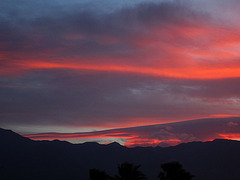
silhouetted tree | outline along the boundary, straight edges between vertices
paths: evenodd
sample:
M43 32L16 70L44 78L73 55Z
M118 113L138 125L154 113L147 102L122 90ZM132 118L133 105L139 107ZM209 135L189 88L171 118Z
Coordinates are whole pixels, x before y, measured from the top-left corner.
M5 167L0 165L0 180L2 180L2 175L1 177L2 173L2 169Z
M178 162L174 162L176 161L167 163L161 165L161 169L164 171L159 173L158 178L161 180L190 180L195 176L193 175L182 168L182 165Z
M135 165L131 163L126 162L121 164L118 167L118 171L119 175L116 175L114 179L117 180L145 180L146 178L144 174L139 170L140 166L141 165Z
M90 169L89 172L89 176L91 180L109 180L112 178L104 171L103 171L96 169Z

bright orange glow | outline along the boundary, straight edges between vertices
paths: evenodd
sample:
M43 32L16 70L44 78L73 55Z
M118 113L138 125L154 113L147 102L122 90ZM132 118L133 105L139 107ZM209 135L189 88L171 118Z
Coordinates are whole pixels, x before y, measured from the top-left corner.
M230 133L228 134L218 134L221 138L226 139L236 140L240 140L240 133Z
M10 75L10 73L14 74L18 71L24 71L40 69L59 69L63 68L67 69L103 72L133 73L150 76L177 78L190 79L212 79L233 78L240 77L240 64L238 60L240 57L240 52L239 48L240 42L240 34L238 30L218 27L199 23L198 25L192 25L190 24L180 28L174 25L170 25L166 28L156 27L149 27L152 33L148 36L135 36L125 41L139 48L140 55L139 53L129 57L119 57L116 55L111 55L104 57L91 57L91 63L87 63L83 58L77 56L66 59L62 57L55 59L48 60L50 52L46 51L42 52L38 59L30 60L31 57L37 57L30 53L28 58L23 58L27 55L19 52L10 59L14 59L17 57L18 61L14 61L11 68L11 63L8 64L0 70L0 74ZM105 36L95 40L105 44L117 43L122 41L116 37L105 37ZM82 39L87 38L82 35L68 34L65 38L76 39ZM4 59L10 55L7 52L0 55ZM65 50L56 48L52 50L56 53ZM149 50L141 52L143 47ZM145 62L139 67L140 62ZM19 57L23 57L22 61Z
M212 79L229 78L240 77L240 66L215 66L211 67L207 65L197 65L197 64L189 66L181 67L153 67L143 67L123 65L117 65L111 64L99 65L72 63L63 63L57 62L53 63L47 62L24 62L18 65L23 69L27 70L36 69L54 69L61 68L79 70L84 70L109 72L132 73L136 73L144 75L163 77L181 78L192 79Z
M125 140L127 141L124 145L128 147L143 146L157 146L161 143L165 143L172 146L176 145L181 143L181 140L177 139L168 139L164 140L154 139L149 139L143 138L133 137Z
M227 24L220 25L199 19L193 22L180 22L184 24L166 23L163 27L156 24L152 24L147 27L148 33L140 33L124 39L112 34L103 34L90 37L86 34L82 34L78 32L68 32L62 36L70 42L62 47L54 47L50 49L46 49L35 52L5 52L1 53L0 58L5 59L10 59L2 69L0 69L0 74L14 74L16 71L38 69L55 69L62 68L103 72L137 73L143 75L162 77L193 79L210 79L233 78L240 77L240 64L238 59L240 58L240 33L238 25L230 26ZM92 53L87 56L90 59L85 59L80 55L73 55L68 51L73 48L70 43L85 39L91 39L103 45L117 44L123 42L130 46L129 52L133 46L133 53L128 54L108 53L102 55ZM61 56L62 52L69 52L69 57L65 57ZM37 40L42 38L38 35L32 35L32 38ZM57 59L53 55L60 54ZM87 64L82 62L91 62Z
M118 132L120 133L112 132L96 132L94 133L74 133L70 134L52 133L41 134L29 135L24 136L26 137L35 140L44 140L63 139L79 139L98 138L120 138L124 140L125 141L124 145L128 147L143 146L157 146L161 143L165 143L169 145L176 145L181 143L181 140L177 139L166 139L162 140L149 138L145 138L138 136L140 135L126 133Z

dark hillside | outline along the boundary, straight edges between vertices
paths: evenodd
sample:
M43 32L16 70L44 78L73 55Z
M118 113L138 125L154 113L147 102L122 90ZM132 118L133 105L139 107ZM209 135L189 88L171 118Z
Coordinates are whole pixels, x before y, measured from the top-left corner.
M140 164L142 170L150 180L156 179L160 169L160 164L171 161L178 161L182 163L184 168L188 170L195 175L195 180L210 180L214 179L221 180L239 180L240 162L240 142L228 140L215 140L211 142L196 142L181 144L177 146L164 148L158 147L155 148L151 147L143 148L145 147L128 148L115 143L107 145L101 145L97 143L72 144L64 141L53 140L55 141L33 141L8 130L0 129L0 164L3 168L0 169L0 179L23 180L55 180L71 180L88 179L88 170L92 168L96 168L104 170L112 175L117 173L117 165L125 161L132 162L136 164Z

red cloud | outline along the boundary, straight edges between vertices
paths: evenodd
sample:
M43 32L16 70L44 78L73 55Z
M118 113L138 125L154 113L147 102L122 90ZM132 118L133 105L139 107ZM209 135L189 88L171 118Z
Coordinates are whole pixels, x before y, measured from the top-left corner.
M58 12L52 11L50 6L42 13L35 16L27 15L18 9L21 4L13 6L7 0L1 20L0 38L1 50L0 56L1 96L1 108L1 124L8 126L12 124L16 127L23 125L22 123L38 125L54 124L67 125L91 125L95 127L101 124L105 129L109 124L124 127L131 125L143 125L162 122L170 119L176 121L188 118L199 117L208 117L214 114L237 114L239 110L239 98L240 60L239 62L240 29L239 25L220 18L221 22L212 18L211 14L204 15L188 4L189 2L178 3L174 1L169 3L149 4L125 9L105 15L98 15L91 11L78 12L60 8ZM184 142L190 140L205 140L209 138L215 138L217 134L206 133L208 128L202 129L203 133L196 134L197 129L190 133L166 131L156 132L152 138L148 133L119 131L84 134L51 134L31 136L31 138L47 139L58 138L65 139L107 137L123 138L127 144L153 144L162 143L172 139L176 142ZM12 11L16 8L20 16L12 16ZM145 119L141 122L133 120L139 117ZM46 88L56 83L56 88ZM69 78L65 76L67 72L72 74ZM219 131L211 131L215 133L224 133ZM153 116L156 120L148 120ZM42 88L34 89L35 85ZM82 76L83 73L91 76ZM50 12L55 12L54 17ZM133 89L138 91L129 92ZM42 87L46 87L43 91Z
M124 145L129 147L142 146L156 146L160 145L164 146L168 145L175 145L186 142L199 141L205 141L212 140L217 138L232 139L240 139L239 126L239 118L221 118L216 119L207 119L187 121L182 122L165 124L159 125L146 126L131 128L116 129L83 133L50 133L40 134L26 135L26 137L36 140L42 140L46 139L50 140L55 139L82 139L86 140L92 138L112 138L121 139L124 141ZM229 126L229 123L234 124L234 126ZM224 131L229 133L220 133Z
M232 65L225 64L226 66L221 65L216 65L211 67L206 64L192 64L191 66L179 67L160 67L162 66L156 67L157 66L149 67L131 66L127 65L101 64L97 65L81 63L77 63L55 62L47 62L43 61L39 62L35 62L23 61L18 65L14 71L15 74L17 70L18 71L23 71L49 69L68 69L84 71L84 70L102 72L108 72L129 73L133 73L150 76L161 77L167 77L185 79L214 79L231 78L240 77L240 65L235 64L234 68ZM4 69L0 71L2 74L11 73Z
M109 33L90 34L81 32L79 34L75 32L62 32L62 34L56 34L61 41L63 36L67 40L67 44L65 41L57 42L49 49L44 48L39 50L29 51L32 42L26 41L22 47L27 48L20 51L10 49L1 54L1 59L4 59L0 74L5 75L14 74L17 72L48 69L66 69L95 72L105 72L132 73L149 76L185 79L199 79L197 80L232 78L240 77L240 64L238 60L240 56L238 52L238 47L240 43L240 35L238 26L223 24L219 24L210 19L203 19L204 17L194 15L192 19L187 18L185 13L190 13L192 10L180 6L179 13L183 13L183 20L179 20L175 13L171 16L175 21L163 21L163 23L158 23L158 19L163 17L156 13L159 17L151 17L150 13L148 18L152 18L156 23L140 22L140 30L133 34L129 29L125 29L126 36L119 36ZM82 55L71 51L79 45L80 47L87 48L80 43L84 40L91 40L98 44L96 48L103 47L105 53L101 53L95 54L93 49L89 47L89 53ZM48 45L48 39L42 39L44 36L31 34L26 36L30 39L34 39L37 43ZM127 46L122 47L120 54L118 45L123 43ZM170 3L167 8L174 8ZM114 47L116 44L116 49L108 49ZM118 17L113 16L113 20ZM161 4L158 8L162 9ZM156 8L151 7L154 11ZM131 11L126 12L131 14ZM58 43L62 44L59 47ZM140 13L137 11L133 13Z
M227 139L236 140L240 140L240 133L229 133L225 134L217 134L221 137L219 138Z

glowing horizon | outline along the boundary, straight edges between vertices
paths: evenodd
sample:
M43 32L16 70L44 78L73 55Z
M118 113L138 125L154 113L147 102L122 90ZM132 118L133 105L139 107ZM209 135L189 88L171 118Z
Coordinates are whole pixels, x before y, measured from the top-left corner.
M183 143L194 141L210 141L216 139L221 139L240 140L240 134L235 130L239 131L240 117L236 117L228 118L220 118L205 119L185 121L172 123L155 125L123 128L104 130L99 131L67 133L45 133L24 135L24 136L33 140L53 140L57 139L62 140L72 140L76 139L80 142L96 141L96 139L109 139L108 143L115 141L123 145L128 147L143 146L156 146L161 145L166 146L173 146L178 144ZM187 124L191 124L194 125L194 128L198 128L202 133L197 133L190 129L184 131L180 130L186 128ZM210 130L206 130L208 123L216 127L211 130L212 127L208 127ZM228 131L223 129L223 124L228 127ZM201 130L205 129L205 132Z
M0 38L0 107L0 127L9 128L21 134L37 134L53 132L71 134L59 136L59 138L74 138L73 132L85 132L125 128L130 129L134 127L172 123L192 119L239 117L240 99L240 26L237 20L240 18L238 10L240 3L233 0L214 0L210 2L190 1L185 0L177 1L150 1L144 0L131 2L108 3L104 0L100 2L109 6L101 6L95 1L76 1L72 2L63 0L55 1L42 0L39 4L32 0L2 2ZM149 137L143 132L113 134L89 135L85 136L106 143L115 138L128 146L141 145L173 144L195 140L205 140L217 137L234 137L238 131L239 121L228 123L224 128L220 129L221 119L218 123L214 123L219 129L212 134L205 129L198 130L187 121L190 130L194 135L188 134L185 126L176 131L168 129L159 130L161 135L155 133L155 137ZM201 135L195 134L193 129Z

